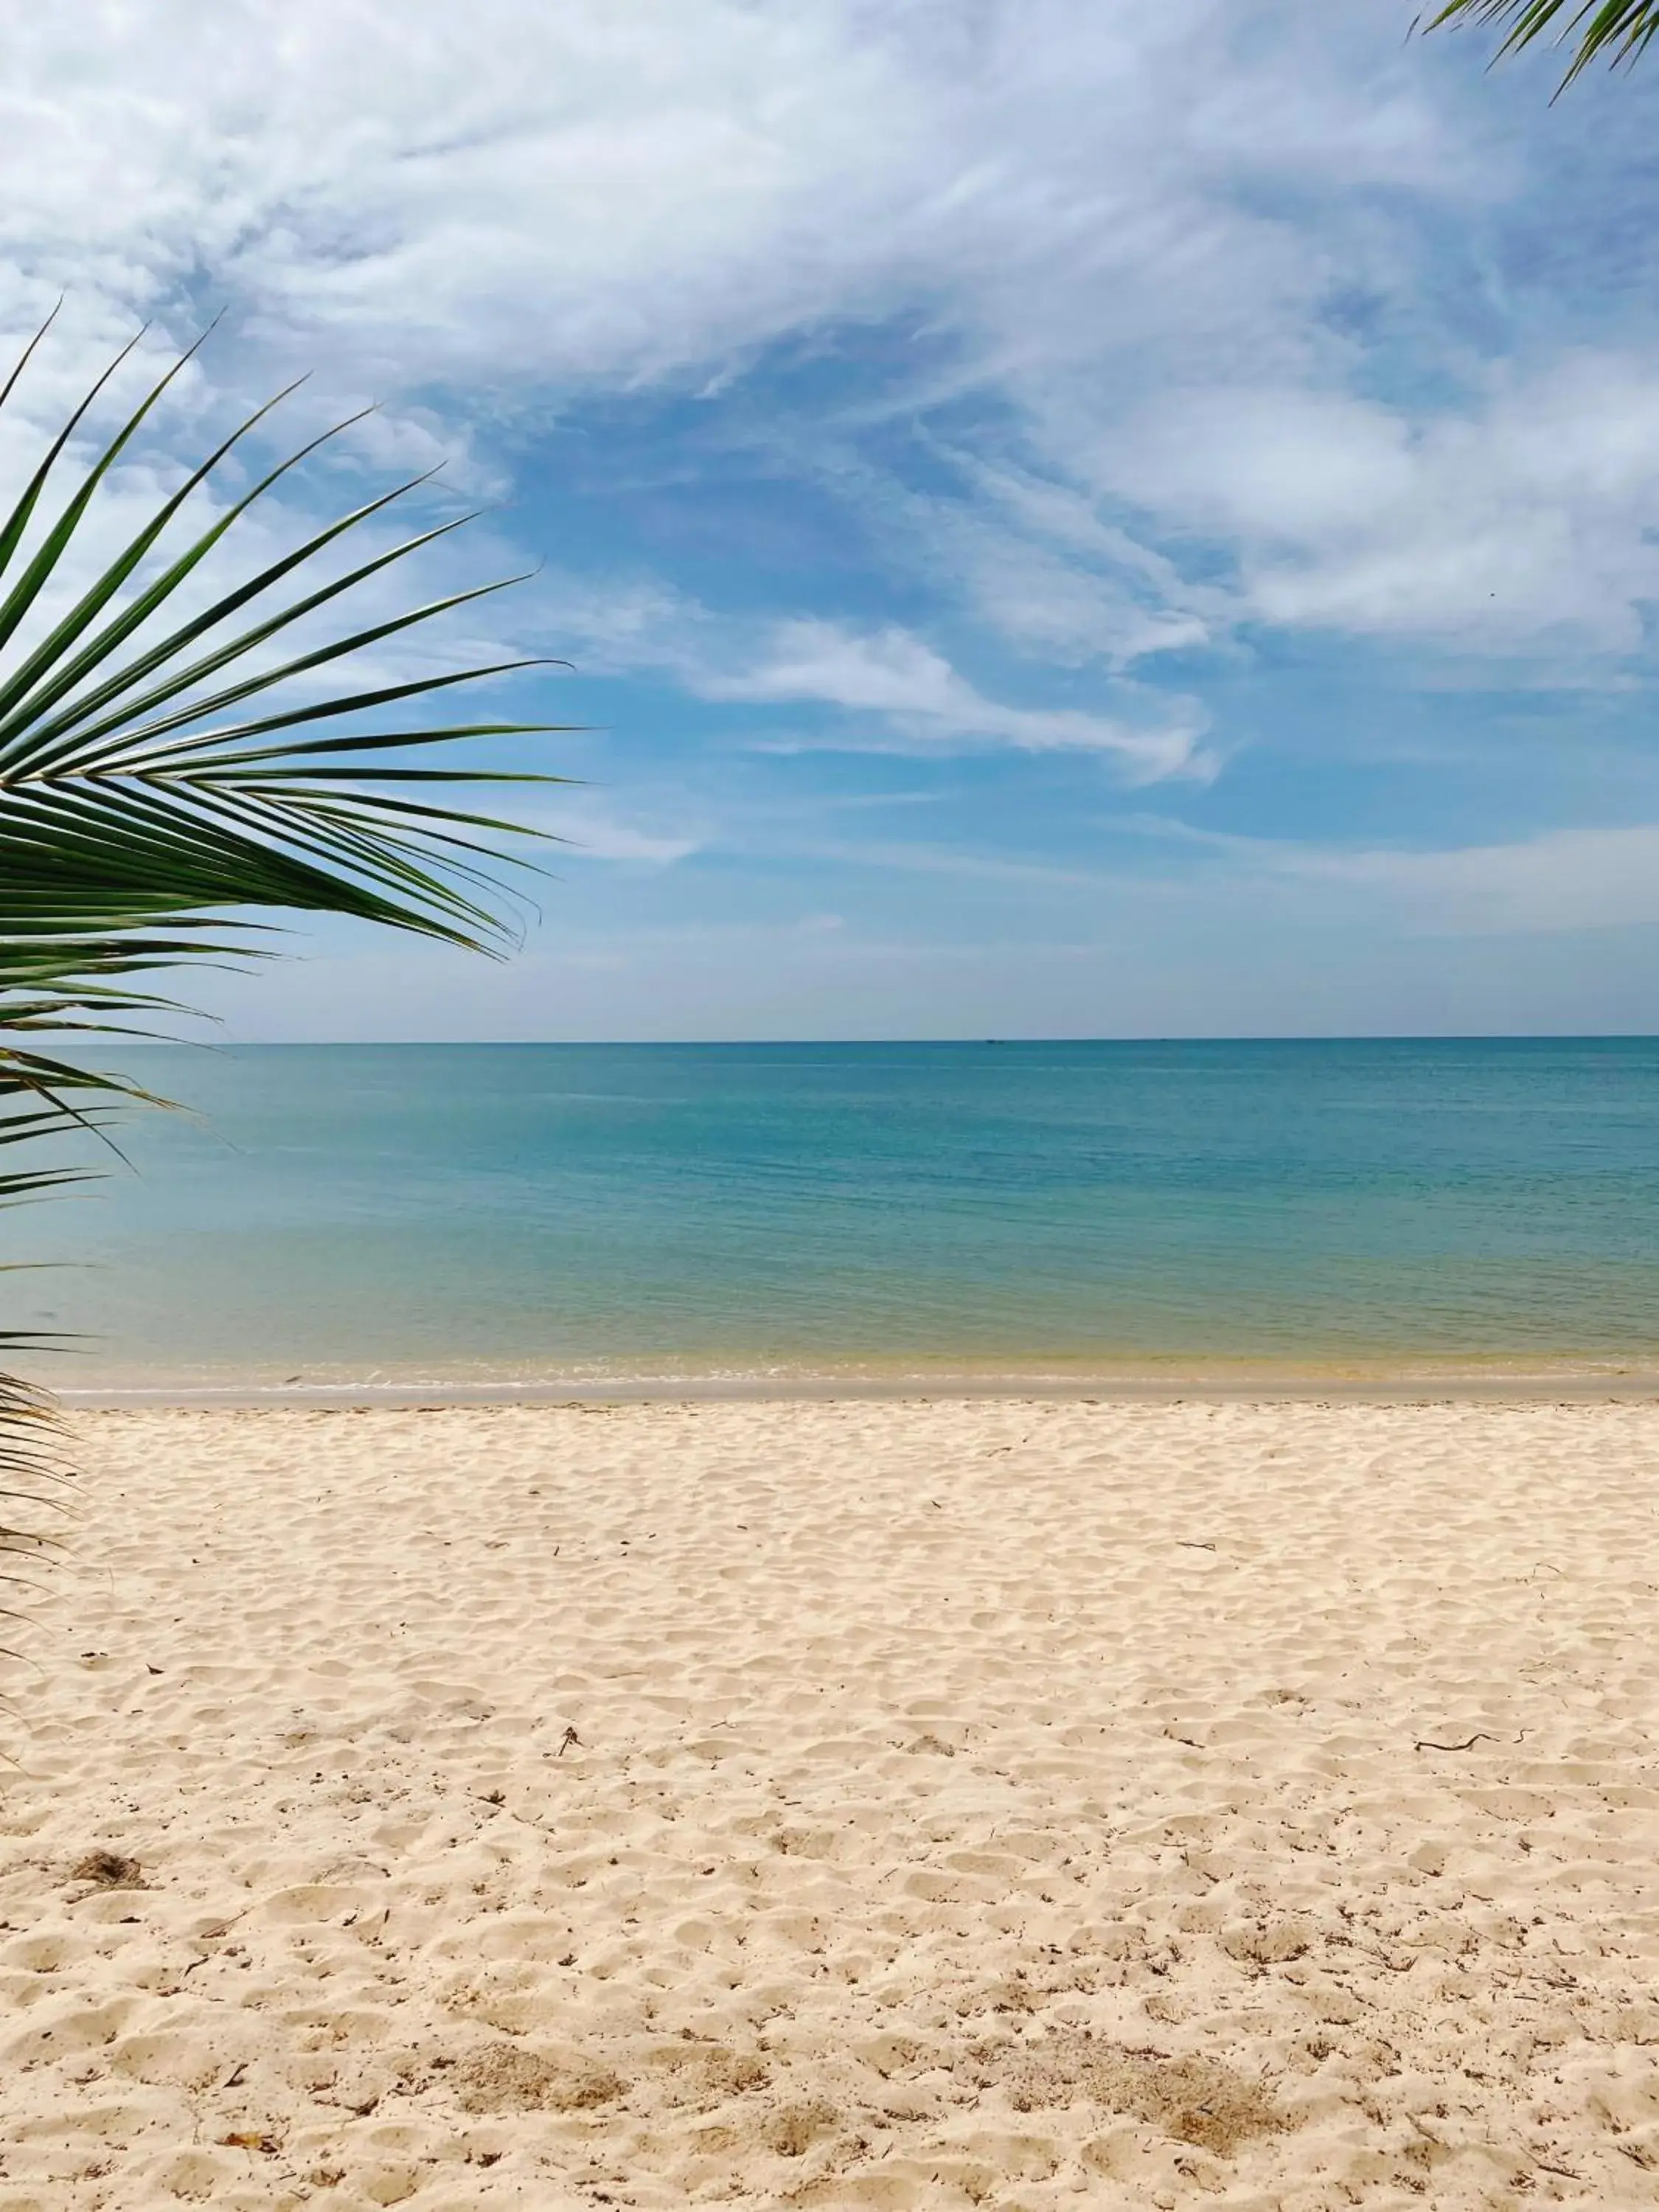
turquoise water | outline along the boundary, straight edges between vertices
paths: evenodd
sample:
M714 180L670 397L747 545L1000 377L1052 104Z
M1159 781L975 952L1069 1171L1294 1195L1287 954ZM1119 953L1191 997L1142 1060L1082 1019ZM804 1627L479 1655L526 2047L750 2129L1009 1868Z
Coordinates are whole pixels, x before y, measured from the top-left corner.
M133 1163L83 1196L8 1217L13 1256L86 1261L2 1285L15 1323L94 1331L102 1341L46 1370L60 1383L491 1379L791 1371L1103 1373L1235 1362L1359 1366L1555 1360L1659 1366L1659 1040L735 1047L263 1048L132 1054L143 1079L199 1112L149 1117L123 1139Z

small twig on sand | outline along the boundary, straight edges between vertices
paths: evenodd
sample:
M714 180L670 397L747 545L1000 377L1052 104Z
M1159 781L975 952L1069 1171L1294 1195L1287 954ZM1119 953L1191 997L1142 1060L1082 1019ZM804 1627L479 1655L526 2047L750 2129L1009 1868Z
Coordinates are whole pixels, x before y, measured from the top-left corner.
M1415 1740L1414 1749L1419 1752L1426 1748L1444 1752L1461 1752L1468 1750L1480 1741L1498 1741L1496 1737L1486 1732L1477 1731L1464 1741L1457 1743L1445 1743L1432 1740Z
M573 1747L581 1747L581 1740L574 1726L567 1725L555 1757L562 1757L567 1749Z

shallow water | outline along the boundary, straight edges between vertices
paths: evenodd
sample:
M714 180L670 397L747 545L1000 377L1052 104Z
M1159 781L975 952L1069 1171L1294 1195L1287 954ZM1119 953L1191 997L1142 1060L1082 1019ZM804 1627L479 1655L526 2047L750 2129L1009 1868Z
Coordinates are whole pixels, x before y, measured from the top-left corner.
M1643 1364L1659 1355L1659 1040L750 1047L275 1047L132 1052L128 1065L197 1115L148 1115L122 1139L131 1161L82 1196L8 1216L13 1255L94 1263L9 1279L8 1321L100 1338L72 1358L34 1362L58 1382L537 1378L670 1373L1168 1371L1223 1364L1398 1368L1415 1362Z

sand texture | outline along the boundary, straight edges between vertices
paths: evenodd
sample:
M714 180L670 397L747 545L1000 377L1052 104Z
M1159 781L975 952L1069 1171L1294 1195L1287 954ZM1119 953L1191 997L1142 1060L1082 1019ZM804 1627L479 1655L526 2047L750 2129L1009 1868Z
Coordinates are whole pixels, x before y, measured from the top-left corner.
M86 1419L76 1558L31 1640L45 1674L12 1674L19 1765L0 1779L0 2212L84 2208L682 2206L1383 2208L1659 2205L1659 1407L1109 1405L982 1402L109 1414Z

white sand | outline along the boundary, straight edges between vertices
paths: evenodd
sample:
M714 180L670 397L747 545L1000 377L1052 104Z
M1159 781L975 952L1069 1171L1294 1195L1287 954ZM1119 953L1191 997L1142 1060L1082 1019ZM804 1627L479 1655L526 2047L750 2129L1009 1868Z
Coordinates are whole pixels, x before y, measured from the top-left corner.
M1124 1407L979 1402L431 1412L110 1414L88 1419L80 1563L14 1692L33 1729L0 1793L0 2212L48 2208L641 2205L1330 2207L1659 2204L1659 1409L1645 1407ZM95 1851L138 1862L137 1887L94 1879Z

